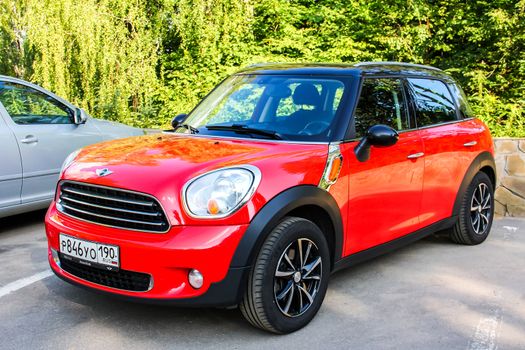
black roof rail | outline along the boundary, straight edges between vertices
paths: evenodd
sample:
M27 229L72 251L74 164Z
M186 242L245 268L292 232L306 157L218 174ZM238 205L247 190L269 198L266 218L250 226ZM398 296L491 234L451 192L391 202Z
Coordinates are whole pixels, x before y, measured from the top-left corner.
M372 62L362 62L355 64L355 67L369 66L380 65L394 65L408 67L421 68L438 71L442 72L442 70L438 68L430 66L418 64L390 61L379 61L375 62L371 61Z

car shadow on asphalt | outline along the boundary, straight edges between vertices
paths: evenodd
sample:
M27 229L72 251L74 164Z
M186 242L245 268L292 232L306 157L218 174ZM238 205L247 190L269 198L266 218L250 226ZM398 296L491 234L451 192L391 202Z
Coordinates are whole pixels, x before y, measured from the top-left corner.
M8 233L22 227L30 226L36 224L43 224L44 220L47 209L41 209L43 210L34 211L17 215L0 218L0 235L4 233Z
M201 332L220 334L230 331L258 338L267 334L250 326L243 318L239 309L195 308L127 301L114 296L91 291L71 285L54 276L45 280L44 283L50 292L49 296L62 308L66 309L64 313L70 318L69 323L73 325L81 323L88 319L93 320L119 332L129 332L130 337L154 333L173 338L180 336L186 338L194 332L197 337ZM411 254L421 250L420 242L411 245L378 257L369 261L344 270L333 275L332 279L334 283L346 283L353 278L365 274L379 264L388 263L392 258L397 259L395 254ZM449 245L448 237L432 236L421 241L423 245Z

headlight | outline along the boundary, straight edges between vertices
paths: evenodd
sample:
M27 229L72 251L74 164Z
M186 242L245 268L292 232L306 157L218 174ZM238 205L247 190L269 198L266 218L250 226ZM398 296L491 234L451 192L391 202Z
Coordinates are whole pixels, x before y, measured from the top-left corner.
M227 216L233 213L249 200L257 188L261 179L261 175L259 169L250 165L243 165L228 168L224 168L207 173L189 181L184 187L183 192L183 199L185 208L190 216L200 218L219 218Z
M65 169L72 163L79 153L80 153L81 149L79 149L75 151L68 155L64 162L63 163L60 171L61 175Z

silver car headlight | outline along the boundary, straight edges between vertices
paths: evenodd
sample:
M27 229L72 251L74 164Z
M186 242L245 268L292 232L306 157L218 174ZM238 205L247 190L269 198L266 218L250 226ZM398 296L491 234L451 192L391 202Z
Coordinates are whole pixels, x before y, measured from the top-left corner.
M185 209L190 216L198 218L219 218L228 216L237 210L249 200L259 185L261 178L261 173L257 167L249 165L237 166L219 169L199 176L189 181L183 188L183 200Z
M63 163L60 172L61 175L65 169L73 162L80 152L82 150L80 149L77 150L69 154Z

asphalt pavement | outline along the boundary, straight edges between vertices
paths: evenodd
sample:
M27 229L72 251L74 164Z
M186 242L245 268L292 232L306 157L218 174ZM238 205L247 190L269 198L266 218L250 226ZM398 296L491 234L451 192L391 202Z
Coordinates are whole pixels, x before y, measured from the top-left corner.
M325 301L317 317L305 328L292 334L283 336L272 335L253 328L243 320L239 310L191 309L130 303L104 296L69 285L51 274L48 266L43 221L44 212L35 212L0 220L0 349L279 349L463 349L474 350L497 349L525 349L525 219L503 218L495 220L491 234L484 244L471 247L455 245L443 237L433 236L399 250L332 275Z

